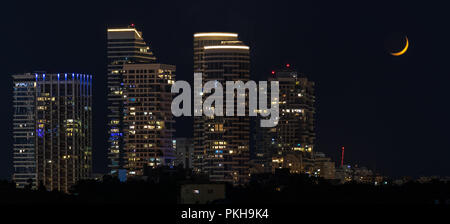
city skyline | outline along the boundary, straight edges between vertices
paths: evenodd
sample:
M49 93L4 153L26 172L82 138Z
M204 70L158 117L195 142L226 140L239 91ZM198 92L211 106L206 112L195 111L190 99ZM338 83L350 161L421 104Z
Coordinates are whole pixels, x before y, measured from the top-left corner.
M189 71L192 56L192 34L196 32L211 31L227 31L239 33L250 47L255 69L253 76L259 79L277 66L289 63L298 68L318 84L318 131L317 138L319 150L333 157L334 161L339 161L341 145L346 147L346 161L358 162L388 175L448 175L449 167L443 158L449 158L444 150L448 145L443 136L448 119L443 116L449 108L443 107L437 114L442 118L441 122L433 118L428 122L420 119L433 115L410 97L420 85L421 73L426 71L431 80L425 80L425 85L441 85L446 82L433 83L442 77L428 73L438 68L432 67L427 70L418 63L413 67L412 63L424 61L431 65L435 63L418 55L423 52L435 53L433 49L420 48L428 39L417 31L409 31L408 36L412 44L406 55L394 59L384 51L382 43L364 47L365 42L383 41L384 37L399 31L394 25L385 28L374 26L379 33L366 29L351 36L334 36L337 46L330 46L332 42L327 42L321 47L321 41L332 39L320 32L307 31L286 36L286 45L274 40L276 47L272 48L263 45L271 43L260 33L271 34L260 27L252 31L250 26L239 24L231 19L229 25L223 26L211 23L181 29L182 37L170 32L168 36L154 31L146 19L128 15L120 22L107 19L90 25L88 20L82 20L78 26L72 20L64 27L43 28L47 33L60 32L66 33L70 30L84 27L96 35L89 35L95 44L87 45L94 48L92 56L81 57L82 52L77 52L73 46L67 46L74 55L63 59L69 61L77 57L80 62L79 68L73 67L52 55L58 51L51 49L44 53L46 60L36 59L39 54L39 46L32 46L30 52L21 51L24 55L22 63L7 65L6 74L16 74L22 71L46 70L50 73L54 70L82 70L94 75L94 81L100 80L93 85L100 88L94 94L94 111L94 117L101 118L105 113L105 87L99 87L106 80L105 47L106 26L133 22L140 27L155 53L162 63L177 65L177 80L189 80L193 73ZM421 86L426 89L418 96L427 107L436 108L443 95L435 88ZM94 140L94 161L99 161L94 170L105 172L106 145L104 140ZM13 153L2 152L2 168L1 177L7 178L11 170L11 159L5 158ZM94 138L105 138L105 123L97 119L94 123ZM309 56L335 69L328 69L317 66L313 59L304 59ZM42 42L44 46L49 46L41 37L31 40L21 36L31 43ZM191 126L190 122L183 118L176 127ZM292 27L282 24L280 28L272 27L276 31L287 31ZM24 31L13 27L11 32L25 34L34 30ZM347 52L343 52L352 40L357 44ZM435 128L434 135L419 132ZM191 132L181 134L177 132L177 137L191 136ZM373 56L358 49L362 47L377 56ZM308 52L296 57L295 52L304 50ZM11 94L4 94L6 103L10 101ZM89 37L79 37L81 42L90 41ZM401 43L403 35L398 35L395 40ZM11 58L21 58L21 55L12 53ZM276 20L278 25L289 16ZM48 21L51 17L43 17L38 21ZM299 43L295 43L298 37L304 34ZM52 35L44 35L54 42ZM325 51L326 47L331 47L330 53ZM371 19L363 17L370 25ZM374 69L365 70L360 67L369 67ZM423 154L423 147L430 151ZM259 18L257 14L247 18ZM436 97L425 102L431 95ZM362 59L357 59L357 54L362 55ZM267 54L273 55L275 59L271 59ZM5 112L4 117L12 117ZM385 67L372 67L378 64ZM410 142L411 138L418 142ZM363 35L365 40L359 40ZM313 52L316 46L318 52ZM415 126L410 125L415 120ZM181 22L176 20L169 23ZM318 37L318 41L311 40ZM420 163L424 166L416 167ZM371 34L368 38L365 33Z

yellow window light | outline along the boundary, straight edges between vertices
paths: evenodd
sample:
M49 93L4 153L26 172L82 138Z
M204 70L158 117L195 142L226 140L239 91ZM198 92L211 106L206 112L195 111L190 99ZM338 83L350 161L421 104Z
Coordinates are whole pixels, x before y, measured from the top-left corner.
M238 37L238 34L236 33L224 33L216 32L213 32L209 33L196 33L195 32L194 37L222 37L220 36L225 37Z
M141 36L137 30L133 28L121 28L117 29L108 29L108 32L129 32L133 31L134 32L141 38Z
M242 49L249 50L249 46L241 45L214 45L212 46L206 46L204 47L205 51L207 49Z

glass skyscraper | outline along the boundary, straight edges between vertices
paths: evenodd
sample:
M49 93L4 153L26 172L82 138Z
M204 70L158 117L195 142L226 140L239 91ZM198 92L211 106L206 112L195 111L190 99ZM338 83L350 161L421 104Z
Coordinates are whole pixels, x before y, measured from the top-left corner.
M27 73L23 74L13 75L14 84L13 99L14 115L13 119L14 155L14 170L13 179L19 188L29 185L33 187L43 185L47 189L68 192L71 186L79 180L90 177L92 168L92 108L92 76L84 74L64 73L52 74L38 73L34 74Z
M36 141L35 137L37 132L36 127L35 111L36 107L35 103L36 97L36 87L37 83L35 77L30 74L13 75L14 82L13 93L13 107L14 111L13 118L13 166L14 168L13 179L18 187L22 188L29 184L31 187L35 188L37 183L36 162L36 148L35 150Z

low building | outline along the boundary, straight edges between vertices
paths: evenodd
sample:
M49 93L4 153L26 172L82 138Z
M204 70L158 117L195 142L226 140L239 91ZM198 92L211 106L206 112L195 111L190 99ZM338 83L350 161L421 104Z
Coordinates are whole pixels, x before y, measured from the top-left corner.
M180 187L180 198L179 203L184 204L206 204L211 203L217 200L221 200L225 199L225 184L182 184Z
M325 179L335 179L335 163L328 157L326 157L324 153L318 152L313 152L313 157L304 157L302 152L292 151L285 154L281 156L276 156L272 158L272 166L273 170L283 168L287 169L292 173L306 173L317 177L321 177Z
M318 176L328 180L335 179L336 170L335 169L335 164L331 159L331 158L325 156L325 154L320 152L315 152L314 165L315 171Z
M386 184L388 183L386 177L376 173L369 169L365 167L360 167L357 165L353 166L349 165L345 165L336 169L336 179L340 179L340 183L353 182L367 184L373 184L375 185Z

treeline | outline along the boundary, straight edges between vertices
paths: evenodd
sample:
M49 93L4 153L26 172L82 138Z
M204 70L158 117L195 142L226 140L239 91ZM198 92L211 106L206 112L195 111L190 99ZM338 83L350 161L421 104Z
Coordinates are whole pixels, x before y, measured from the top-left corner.
M263 174L253 175L248 185L235 187L227 184L226 191L226 199L212 202L216 204L343 204L450 204L450 183L437 181L421 184L413 181L400 186L385 184L377 186L367 184L349 183L340 185L321 179L302 174L292 174L284 172L278 172L274 174ZM110 176L105 176L102 181L90 180L81 181L71 188L70 194L54 191L48 191L42 187L36 190L26 189L16 189L14 183L0 180L0 204L7 204L126 204L130 203L139 204L177 204L180 194L180 185L184 183L206 183L205 178L192 175L186 175L186 171L181 169L169 170L160 169L155 171L147 172L147 178L131 180L121 183L117 178Z

